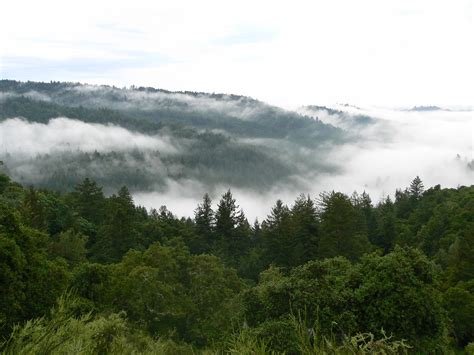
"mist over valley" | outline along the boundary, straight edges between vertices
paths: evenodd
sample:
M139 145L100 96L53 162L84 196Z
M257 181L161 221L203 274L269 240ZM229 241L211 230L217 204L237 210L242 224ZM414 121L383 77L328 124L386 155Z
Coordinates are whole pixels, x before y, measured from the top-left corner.
M347 193L366 191L377 201L409 183L414 176L421 175L428 186L436 184L454 187L472 182L472 111L465 110L364 108L338 104L331 107L310 105L290 110L269 105L249 97L191 92L172 92L159 89L139 87L126 88L57 82L45 83L2 80L1 85L0 159L4 162L2 169L22 184L68 192L86 177L98 182L109 195L123 186L129 187L137 202L149 208L166 205L179 216L190 216L205 192L215 199L228 189L232 190L250 218L264 218L277 197L291 203L300 193L316 196L321 192L335 190Z

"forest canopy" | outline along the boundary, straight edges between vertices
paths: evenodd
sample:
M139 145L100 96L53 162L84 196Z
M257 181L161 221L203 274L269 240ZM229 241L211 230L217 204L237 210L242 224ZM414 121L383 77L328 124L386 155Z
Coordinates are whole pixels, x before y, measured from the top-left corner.
M446 352L472 347L474 316L474 186L445 189L438 186L426 188L417 176L406 189L397 190L394 199L388 198L375 205L367 193L348 195L332 191L316 196L301 195L291 206L278 199L265 220L250 224L229 189L214 205L207 194L196 208L194 218L178 218L164 206L157 210L147 210L135 204L127 187L123 187L107 198L100 185L88 177L76 185L72 192L61 193L45 189L26 188L0 174L0 321L3 352L58 353L186 353L206 351L233 353L285 352L290 353L367 353Z

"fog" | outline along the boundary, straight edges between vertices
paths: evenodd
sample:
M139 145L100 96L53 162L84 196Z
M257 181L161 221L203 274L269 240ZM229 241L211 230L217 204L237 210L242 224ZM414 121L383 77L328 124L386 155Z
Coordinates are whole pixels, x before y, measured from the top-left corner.
M474 172L466 166L473 158L473 144L474 124L472 112L460 111L445 111L441 110L422 112L388 109L372 108L357 110L361 113L379 118L375 124L362 130L361 134L364 138L352 144L343 145L332 150L327 159L340 162L344 169L343 173L334 176L321 176L315 179L319 189L325 190L332 189L346 192L367 190L375 200L394 192L395 188L404 188L418 174L427 188L440 183L443 187L456 187L460 185L471 185L474 181Z
M307 161L306 165L295 171L295 175L284 183L278 183L265 193L221 184L210 185L205 182L184 178L178 181L166 177L165 188L152 191L133 191L135 202L148 208L158 208L165 204L176 216L191 216L204 193L209 192L216 205L221 194L231 187L238 204L244 210L250 222L257 218L261 220L266 217L275 201L281 199L290 206L298 195L303 193L315 198L323 191L337 190L349 194L355 191L369 193L375 203L387 195L393 195L396 188L405 188L416 175L420 176L426 188L439 184L443 187L456 187L460 185L471 185L474 181L474 171L467 166L473 160L474 120L472 111L460 110L411 111L404 109L392 109L373 107L358 108L339 105L329 107L343 112L343 117L318 111L305 111L306 114L325 122L337 125L352 132L355 138L348 142L328 147L324 151L324 156L302 147L281 155L282 160L295 159L295 154L301 154L301 161ZM75 151L94 152L107 152L158 151L170 155L186 148L169 136L140 134L117 126L86 123L66 118L51 119L47 124L33 123L14 117L0 123L0 160L9 155L9 160L32 157L38 154L50 154ZM244 143L265 146L289 146L287 141L261 139L240 139ZM12 176L35 174L26 159L16 171L10 171ZM350 121L354 115L365 115L374 118L369 124L356 124ZM160 162L156 159L144 161L148 173L157 168ZM337 167L330 173L322 171L316 167L325 165Z
M0 122L0 153L18 156L30 156L38 154L47 154L75 150L86 152L94 152L127 151L132 149L149 150L158 150L168 153L175 152L177 149L168 137L150 136L133 132L121 127L111 125L93 124L67 118L57 118L50 120L47 124L39 123L32 123L19 118L14 118Z
M126 90L112 87L88 85L80 85L68 89L74 92L74 96L77 97L77 93L86 93L96 92L101 94L94 96L84 96L88 104L93 104L97 106L103 106L117 109L130 109L153 110L171 107L175 109L177 108L184 111L212 111L243 119L249 118L259 113L260 108L254 105L242 105L253 100L246 97L233 97L224 94L217 97L213 97L208 94L192 94L184 92L148 91ZM119 97L120 101L105 98L107 95L115 99Z
M241 119L249 119L262 112L262 106L249 104L258 102L248 97L219 94L215 96L206 93L172 92L157 90L140 90L107 86L85 84L77 85L72 84L58 92L40 92L33 90L20 94L12 92L0 92L0 102L11 97L27 97L34 100L61 103L72 103L92 107L105 107L117 110L138 110L148 111L170 109L190 112L194 111L218 113Z
M370 108L351 108L335 105L336 110L348 110L353 114L367 115L376 119L375 123L358 128L358 139L350 143L334 146L325 157L325 164L334 164L341 169L336 173L325 173L315 172L299 177L299 184L276 187L268 193L257 194L237 189L233 191L238 203L244 210L249 220L265 218L276 200L280 198L290 206L300 193L309 194L315 199L321 192L334 190L350 194L355 191L369 193L375 203L389 195L393 197L396 188L406 188L415 176L420 176L426 188L439 184L443 187L454 187L474 184L474 170L468 168L468 163L473 160L474 124L473 111L440 110L421 112L398 109ZM170 210L179 215L190 215L199 201L199 188L184 185L169 191L165 194L136 194L136 201L148 207L160 205L170 206ZM344 118L339 117L319 115L318 118L329 123L344 122ZM221 187L214 190L214 202L227 187Z

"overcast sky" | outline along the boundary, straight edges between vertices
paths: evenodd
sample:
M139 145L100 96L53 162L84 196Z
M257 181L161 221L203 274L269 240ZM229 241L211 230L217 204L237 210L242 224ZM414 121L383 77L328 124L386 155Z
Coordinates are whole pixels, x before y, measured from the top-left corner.
M189 90L243 94L283 106L342 103L400 106L423 105L470 105L474 103L473 93L474 33L472 0L398 0L256 1L138 1L107 0L103 1L3 0L0 6L0 77L9 79L49 81L54 80L75 81L123 86L136 85L151 86L174 90Z

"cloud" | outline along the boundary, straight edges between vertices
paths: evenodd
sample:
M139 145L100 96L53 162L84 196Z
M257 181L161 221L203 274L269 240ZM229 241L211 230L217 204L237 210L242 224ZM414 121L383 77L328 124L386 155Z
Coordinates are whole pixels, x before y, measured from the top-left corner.
M439 184L445 187L455 187L459 185L470 185L474 180L474 171L467 169L467 164L473 157L473 145L474 119L471 112L434 111L430 112L409 112L392 109L368 108L355 111L378 118L377 123L364 129L359 133L360 139L334 148L325 159L338 163L342 169L341 173L332 175L324 174L314 178L313 184L317 186L316 191L337 190L349 193L355 190L369 192L375 200L389 194L393 194L396 188L405 188L417 174L421 177L427 187ZM458 154L461 158L456 160Z
M409 112L404 110L376 108L350 108L339 105L335 109L346 109L353 113L367 115L374 118L375 123L364 127L358 133L358 139L326 149L323 156L310 153L305 156L306 164L310 166L317 160L322 159L322 164L333 165L339 168L329 172L324 172L313 169L299 169L300 174L294 177L298 182L274 186L270 191L258 194L244 189L233 188L234 196L251 222L257 217L260 221L268 215L276 200L281 199L290 206L300 193L310 194L311 198L317 198L321 192L334 190L350 194L365 191L369 193L375 203L389 195L393 197L396 189L407 187L415 176L419 175L423 181L426 188L439 184L443 187L455 188L460 185L471 185L474 180L474 170L468 168L468 164L474 157L474 119L470 111ZM149 207L165 204L171 206L170 210L181 216L192 216L193 211L207 187L202 185L184 184L165 193L141 193L136 195L137 202ZM229 186L216 186L212 193L215 204ZM247 142L255 144L273 145L279 143L272 140L247 140Z
M273 40L277 37L277 31L275 30L260 28L253 26L252 27L246 26L241 26L231 33L225 35L213 40L213 43L224 46L232 46L237 45L258 43L267 42Z
M136 133L123 128L109 125L91 124L65 118L52 119L48 124L30 123L18 118L13 118L0 122L0 156L10 155L7 167L12 169L13 177L31 177L30 182L39 181L52 172L48 167L62 161L65 167L78 156L79 151L104 153L117 151L125 153L121 158L107 157L107 169L100 165L101 160L95 161L87 168L104 181L108 179L107 170L118 177L127 172L146 185L151 186L156 191L133 189L136 202L150 208L165 205L174 213L180 216L192 216L194 210L205 192L210 192L216 204L223 192L231 187L237 200L250 220L257 217L261 220L266 217L275 201L280 198L290 205L300 193L309 193L314 199L323 191L337 190L347 193L367 191L375 202L387 195L394 195L395 189L406 187L415 176L419 174L427 188L437 184L447 187L472 184L474 180L474 171L466 166L474 159L473 146L474 119L471 111L435 111L421 112L375 107L350 107L342 105L336 105L329 108L341 111L344 118L339 117L337 112L319 119L340 121L352 115L363 115L373 117L373 123L359 127L352 140L314 150L301 147L284 139L234 138L237 144L256 146L274 153L279 160L291 162L294 175L277 183L264 192L233 186L218 181L211 185L202 179L208 178L213 171L200 175L182 174L183 166L176 162L166 165L162 161L163 156L186 152L191 145L167 135L149 135ZM161 102L161 93L137 93L129 98L134 105L139 104ZM197 107L204 101L204 107L211 107L215 101L173 93L177 100L187 100ZM224 100L219 109L225 110L235 104L232 100ZM44 164L32 159L38 154L45 154ZM83 176L87 172L73 171L76 176ZM143 156L134 158L135 151L143 152ZM91 86L83 90L102 90L97 87ZM73 172L65 170L66 175Z
M0 153L18 156L29 156L39 154L46 154L70 151L94 152L127 151L135 149L144 150L157 150L166 153L173 153L178 150L171 142L169 137L149 136L129 131L121 127L110 125L92 124L66 118L57 118L50 120L47 124L39 123L31 123L19 118L14 118L0 122Z
M78 81L125 86L139 83L179 90L237 93L253 96L278 105L290 106L314 103L326 104L340 101L380 105L471 104L473 75L472 22L472 0L451 1L437 0L392 1L375 2L371 0L304 1L298 0L290 2L241 0L237 7L211 0L162 2L113 0L94 1L88 0L73 5L55 0L41 1L5 1L1 8L6 14L0 24L0 50L4 59L0 66L1 76L13 79ZM139 58L129 61L123 58L128 53L140 53ZM18 61L21 57L39 63L33 66L28 60ZM159 54L147 57L146 50ZM162 62L160 56L170 59Z

